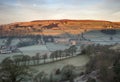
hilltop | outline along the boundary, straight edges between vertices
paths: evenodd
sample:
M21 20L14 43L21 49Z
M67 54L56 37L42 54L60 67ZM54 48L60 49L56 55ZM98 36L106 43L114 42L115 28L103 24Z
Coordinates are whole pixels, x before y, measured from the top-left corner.
M3 25L0 26L0 36L18 36L33 35L57 35L67 33L73 34L77 34L81 33L85 31L93 30L108 29L120 29L120 22L102 21L104 20L70 20L64 19L66 20L36 20L28 22L19 22Z

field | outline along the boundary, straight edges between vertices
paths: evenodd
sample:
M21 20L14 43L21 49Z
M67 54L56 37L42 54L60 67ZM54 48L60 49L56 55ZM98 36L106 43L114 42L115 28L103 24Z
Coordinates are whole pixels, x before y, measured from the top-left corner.
M116 33L116 34L113 35L105 34L99 31L91 31L84 34L84 37L92 42L97 43L95 44L109 45L117 43L120 43L120 31L119 29Z
M25 55L33 56L37 53L40 53L41 55L46 54L50 55L49 54L53 51L58 50L63 50L69 48L70 45L66 44L58 43L47 42L46 44L42 45L41 44L28 46L24 47L18 48L21 52L17 53L4 54L0 54L0 60L1 62L4 58L15 55L22 55L20 54ZM120 35L119 37L120 33L120 30L118 30L116 34L113 35L105 34L99 31L91 31L84 33L83 37L88 40L86 40L78 41L81 43L77 45L78 49L79 50L81 49L79 49L82 43L83 44L87 44L91 43L96 44L109 45L117 43L120 43ZM28 42L32 40L33 39L28 38L24 38L20 39L16 38L11 41L11 45L13 46L17 45L20 41L28 41ZM5 39L0 39L0 45L4 45L7 39L8 38L3 38ZM71 39L73 38L75 37L71 37ZM80 37L76 37L74 38L78 38Z
M86 55L76 55L69 57L71 56L62 57L62 60L58 60L61 58L59 57L54 59L50 57L51 52L53 52L57 50L63 50L67 49L72 45L69 43L63 43L47 42L44 44L37 44L26 46L18 47L19 52L7 54L0 54L0 61L1 63L3 59L7 57L11 57L17 55L27 55L31 57L31 58L35 57L36 54L39 53L41 57L45 54L47 54L47 56L46 60L42 59L40 59L38 64L35 64L35 63L34 59L29 61L30 68L34 69L33 70L33 75L43 71L48 75L55 72L57 69L61 69L65 66L68 65L72 65L76 66L75 70L76 74L80 74L80 73L85 71L85 67L84 67L89 61L89 57ZM81 37L73 35L68 36L67 34L66 37L66 38L70 38L77 41L76 47L78 48L76 54L81 52L81 45L87 45L96 44L107 45L120 44L120 31L117 31L117 33L113 35L109 34L106 34L99 31L90 31L83 34L83 38L81 40ZM16 38L12 39L10 46L15 46L19 44L20 42L24 42L24 41L28 43L32 41L34 39L30 38ZM2 39L0 39L0 44L1 46L5 44L8 39L6 38ZM55 61L53 63L53 60L57 60ZM58 76L54 77L57 78L57 77Z
M24 47L19 48L19 50L22 52L16 53L4 54L0 54L0 62L5 58L10 56L19 55L26 55L33 56L37 54L35 53L40 53L40 55L47 54L49 55L51 52L52 51L59 50L63 50L67 48L69 48L69 46L58 44L51 43L47 43L47 45L35 45ZM59 46L59 47L58 48L58 46Z
M77 67L81 67L85 65L89 60L90 59L86 56L82 55L78 56L75 57L71 58L70 58L60 61L55 62L53 63L45 64L38 66L33 66L32 68L38 71L45 71L45 73L49 74L57 69L60 69L64 67L62 66L69 65L67 64L73 65ZM84 70L79 70L82 71Z

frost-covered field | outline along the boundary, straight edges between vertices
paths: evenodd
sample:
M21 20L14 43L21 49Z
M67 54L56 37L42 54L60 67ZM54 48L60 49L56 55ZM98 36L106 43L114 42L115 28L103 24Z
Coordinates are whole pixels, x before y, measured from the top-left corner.
M62 44L50 43L46 43L47 50L48 49L51 51L60 50L64 50L70 47L71 46L66 44Z
M2 61L5 58L10 56L14 56L14 55L29 55L29 56L33 56L36 55L36 53L40 53L40 55L47 54L49 55L51 53L51 51L55 51L55 50L63 50L67 48L69 48L69 45L64 45L64 44L54 44L54 43L46 43L46 45L33 45L33 46L21 47L21 48L18 48L21 52L18 53L11 53L11 54L0 54L0 61ZM21 53L22 52L22 53Z
M89 60L89 58L87 56L81 55L79 56L78 56L71 58L60 61L59 61L52 63L42 65L38 66L31 67L34 69L38 71L44 71L48 74L49 74L59 68L62 69L60 68L64 68L62 67L69 64L72 65L79 67L84 66Z
M66 44L58 43L59 44L53 43L49 43L51 42L47 43L44 45L39 45L41 44L35 45L24 47L19 48L20 51L22 51L18 53L4 54L0 54L0 61L1 61L5 58L10 56L19 55L24 55L22 54L32 56L36 55L36 53L40 53L41 55L45 54L49 54L48 55L52 52L51 51L59 50L63 50L67 48L69 48L70 45ZM120 31L117 31L117 34L113 35L111 35L105 34L99 31L92 31L84 33L83 37L84 36L87 40L88 39L92 42L94 43L106 45L107 44L111 44L120 43ZM12 46L16 45L21 41L28 41L28 42L32 40L33 39L28 38L24 38L20 39L16 38L12 40L11 44ZM8 39L0 39L0 45L4 45L6 40ZM81 44L77 47L79 48ZM112 36L112 40L110 39ZM84 43L87 41L82 42Z
M46 43L46 45L36 45L30 46L19 48L19 51L20 49L23 53L23 54L27 55L31 55L32 56L36 54L37 53L45 54L46 52L48 54L52 51L61 50L65 50L63 49L69 48L69 45L60 44L50 43Z
M49 52L45 45L32 45L34 46L30 46L19 48L19 50L23 52L24 55L27 55L32 56L36 54L37 53L43 54L48 53L49 53Z
M17 45L20 41L20 39L16 38L12 40L11 45L12 46L13 46Z
M105 34L99 31L91 31L84 34L84 36L85 38L90 40L95 43L99 44L108 45L118 43L120 43L120 31L117 31L117 33L113 35ZM111 40L111 38L112 38L112 39Z

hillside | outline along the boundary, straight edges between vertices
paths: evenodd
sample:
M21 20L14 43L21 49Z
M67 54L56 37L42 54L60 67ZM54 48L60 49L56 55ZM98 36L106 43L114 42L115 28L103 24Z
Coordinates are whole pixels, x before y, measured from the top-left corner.
M33 35L57 35L66 33L77 34L81 33L85 31L93 30L108 29L120 29L120 22L112 22L108 21L94 20L34 20L36 21L24 22L20 22L14 23L3 25L0 26L0 36L18 36Z

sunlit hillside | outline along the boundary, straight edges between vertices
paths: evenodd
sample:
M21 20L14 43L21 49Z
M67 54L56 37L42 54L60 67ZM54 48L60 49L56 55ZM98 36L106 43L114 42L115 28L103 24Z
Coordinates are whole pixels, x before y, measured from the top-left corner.
M107 29L119 29L120 27L120 23L118 22L103 21L99 20L35 20L37 21L25 22L20 22L14 23L3 25L0 26L0 36L17 36L32 35L43 35L41 34L48 35L57 35L65 33L76 34L77 34L87 31L92 30Z

